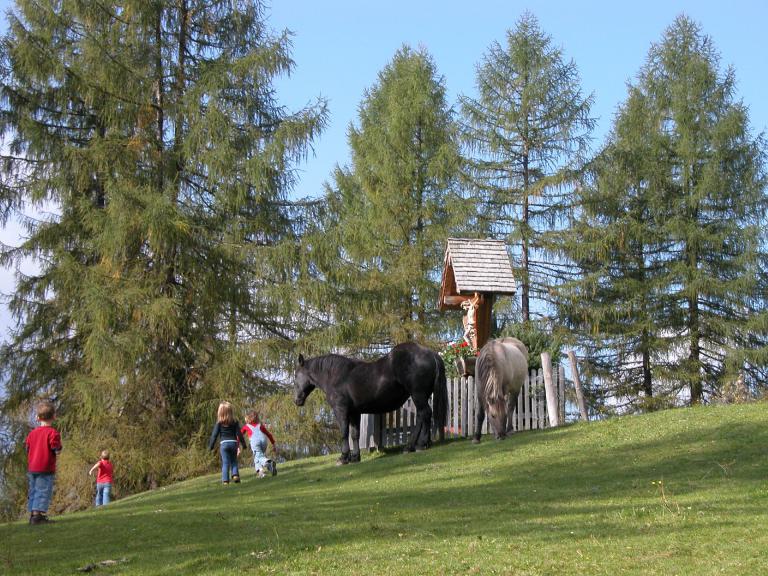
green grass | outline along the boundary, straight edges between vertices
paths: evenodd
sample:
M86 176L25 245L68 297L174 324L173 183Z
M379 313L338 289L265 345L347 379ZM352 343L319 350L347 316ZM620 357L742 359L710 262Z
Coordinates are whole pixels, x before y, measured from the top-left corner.
M615 574L768 574L768 414L764 403L737 406L684 409L515 435L501 443L487 438L479 447L463 440L446 443L422 454L373 454L357 465L336 468L333 456L283 465L277 478L257 479L249 471L241 485L221 486L213 475L117 501L106 508L61 516L53 526L31 526L21 523L0 525L0 574L73 574L78 568L103 560L120 560L120 564L95 569L96 574L331 574L392 575L455 574L578 575Z

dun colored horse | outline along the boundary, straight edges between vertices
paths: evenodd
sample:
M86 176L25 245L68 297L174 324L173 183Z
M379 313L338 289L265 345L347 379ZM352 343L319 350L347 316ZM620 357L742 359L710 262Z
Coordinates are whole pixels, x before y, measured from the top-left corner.
M515 399L523 386L528 372L528 350L522 342L515 338L505 338L488 341L481 349L476 362L475 381L479 403L474 437L472 442L479 443L483 421L487 413L496 438L501 439L506 437L509 401Z

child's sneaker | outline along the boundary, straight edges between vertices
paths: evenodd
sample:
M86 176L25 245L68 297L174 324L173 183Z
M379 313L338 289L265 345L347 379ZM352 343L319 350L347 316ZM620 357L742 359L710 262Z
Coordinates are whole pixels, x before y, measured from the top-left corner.
M241 481L239 475L233 475L232 479L234 483L240 483Z
M47 524L54 523L54 521L49 519L46 514L35 514L30 517L30 524L34 525L41 524Z

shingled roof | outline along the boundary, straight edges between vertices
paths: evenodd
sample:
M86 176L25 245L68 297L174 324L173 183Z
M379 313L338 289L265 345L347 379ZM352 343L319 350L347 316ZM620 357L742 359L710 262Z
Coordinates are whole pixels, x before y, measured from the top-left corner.
M448 238L440 295L440 308L451 307L444 300L444 296L469 295L475 292L490 294L515 294L516 286L506 246L503 241L487 239L483 240Z

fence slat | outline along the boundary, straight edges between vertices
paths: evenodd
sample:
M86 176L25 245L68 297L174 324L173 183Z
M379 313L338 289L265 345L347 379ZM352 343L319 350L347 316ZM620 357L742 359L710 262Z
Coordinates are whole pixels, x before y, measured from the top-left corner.
M539 385L538 381L532 383L531 390L531 430L536 430L539 426Z
M455 434L460 436L466 433L465 431L460 428L461 424L460 419L460 411L461 397L460 392L461 378L455 377L452 382L454 403L452 407L454 428Z
M460 382L460 425L462 428L464 437L472 434L471 424L467 419L468 406L467 405L467 388L468 378L462 378Z

